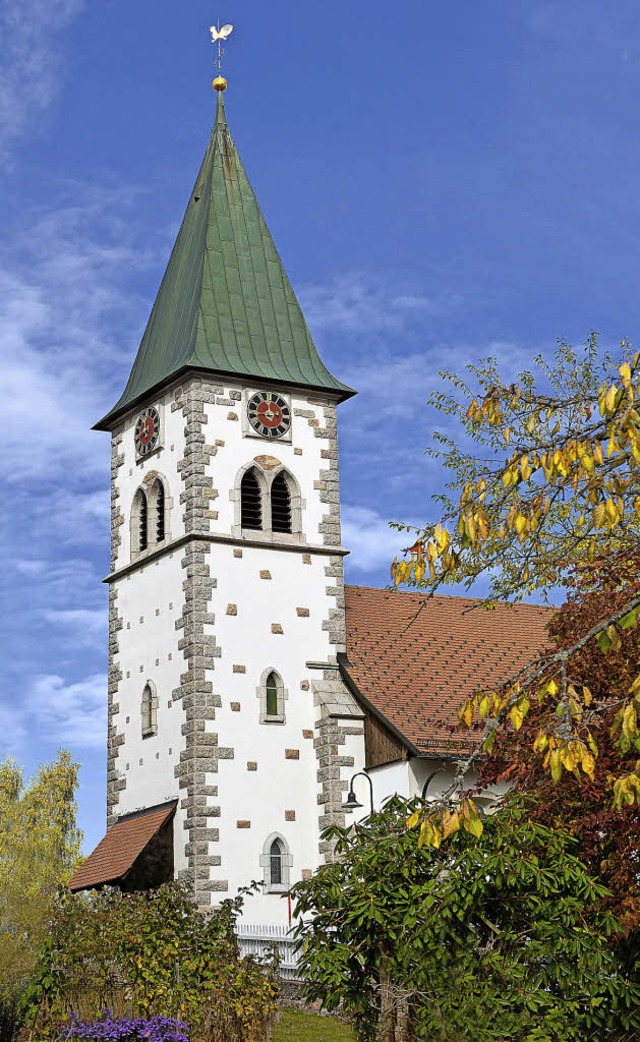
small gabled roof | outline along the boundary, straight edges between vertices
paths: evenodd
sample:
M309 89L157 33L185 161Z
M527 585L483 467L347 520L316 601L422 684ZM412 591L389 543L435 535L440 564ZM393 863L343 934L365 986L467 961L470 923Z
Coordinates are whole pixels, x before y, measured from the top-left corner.
M219 92L216 118L209 144L175 244L163 278L125 390L112 410L95 427L108 430L121 414L185 370L198 370L332 392L342 400L356 393L333 376L321 361L227 126L222 96Z
M542 606L498 604L489 609L481 607L481 602L472 598L421 594L353 586L345 587L348 666L343 667L356 690L406 743L412 752L426 755L449 754L468 751L479 740L471 734L456 731L458 708L479 689L493 690L550 645L547 627L552 610Z
M123 817L110 828L105 836L76 872L68 884L68 888L72 891L91 889L102 885L115 884L126 878L138 858L153 838L174 815L177 804L175 800L168 803Z

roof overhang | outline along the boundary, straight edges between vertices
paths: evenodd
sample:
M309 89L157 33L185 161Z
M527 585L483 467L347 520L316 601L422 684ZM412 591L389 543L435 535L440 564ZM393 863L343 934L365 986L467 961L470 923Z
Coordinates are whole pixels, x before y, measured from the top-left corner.
M123 816L109 829L105 836L76 872L67 885L69 890L74 891L93 889L107 885L116 885L126 879L138 859L152 840L169 822L174 816L178 800L173 801Z

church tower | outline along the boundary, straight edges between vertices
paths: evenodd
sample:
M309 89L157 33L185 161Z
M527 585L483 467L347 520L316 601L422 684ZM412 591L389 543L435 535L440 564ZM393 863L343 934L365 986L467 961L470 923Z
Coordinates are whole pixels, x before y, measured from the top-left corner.
M338 404L355 393L327 371L318 354L230 134L220 90L214 129L124 394L96 428L112 434L112 556L109 589L108 837L128 822L150 838L146 882L173 875L190 881L200 906L214 903L254 879L263 881L261 921L284 921L286 904L273 899L331 855L319 832L332 821L344 821L342 802L349 775L362 765L362 714L339 678L338 658L346 650L336 415Z

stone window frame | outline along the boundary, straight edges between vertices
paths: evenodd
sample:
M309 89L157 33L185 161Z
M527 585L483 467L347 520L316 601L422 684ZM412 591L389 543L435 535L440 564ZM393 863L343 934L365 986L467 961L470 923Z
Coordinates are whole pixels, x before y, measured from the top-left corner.
M272 832L265 840L259 861L263 872L263 888L265 893L275 893L280 894L288 892L290 885L291 868L293 867L293 859L286 839L280 832ZM271 847L276 840L280 843L281 849L282 883L271 883Z
M288 690L284 685L281 675L273 666L269 666L262 672L256 693L259 700L260 714L260 724L286 724L285 704L289 696ZM278 690L278 708L279 712L275 715L268 715L267 710L267 680L272 674L275 676Z
M134 493L130 514L130 556L132 561L137 560L168 544L171 539L170 523L172 512L173 501L169 493L169 488L167 480L164 475L155 470L150 470ZM164 492L164 537L159 542L156 538L157 532L157 516L158 490L161 486ZM144 549L140 549L139 542L140 520L140 508L143 496L146 500L147 506L147 544Z
M158 715L159 699L156 686L153 681L148 679L145 682L142 693L140 707L140 713L141 735L143 739L158 735ZM145 728L146 700L146 692L149 691L149 704L148 708L149 716L149 724Z
M301 494L300 486L296 478L287 467L273 457L269 457L273 462L273 466L265 468L256 457L241 467L236 476L234 486L230 491L230 498L234 505L234 523L232 529L233 536L239 538L249 538L272 543L306 542L302 526L302 519L306 503ZM261 493L261 505L262 529L243 528L241 522L241 483L246 473L250 470L254 471ZM287 483L290 495L292 531L288 533L274 532L271 527L271 486L277 475L282 475Z

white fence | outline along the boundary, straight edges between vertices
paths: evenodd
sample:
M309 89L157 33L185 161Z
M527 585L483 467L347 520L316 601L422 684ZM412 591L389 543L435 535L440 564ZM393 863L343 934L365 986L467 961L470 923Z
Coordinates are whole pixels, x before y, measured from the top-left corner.
M278 974L281 978L287 980L301 980L298 968L299 957L294 951L295 943L290 934L290 927L272 924L251 924L237 923L236 929L240 950L242 956L252 955L259 957L268 957L273 948L277 947L279 958Z

